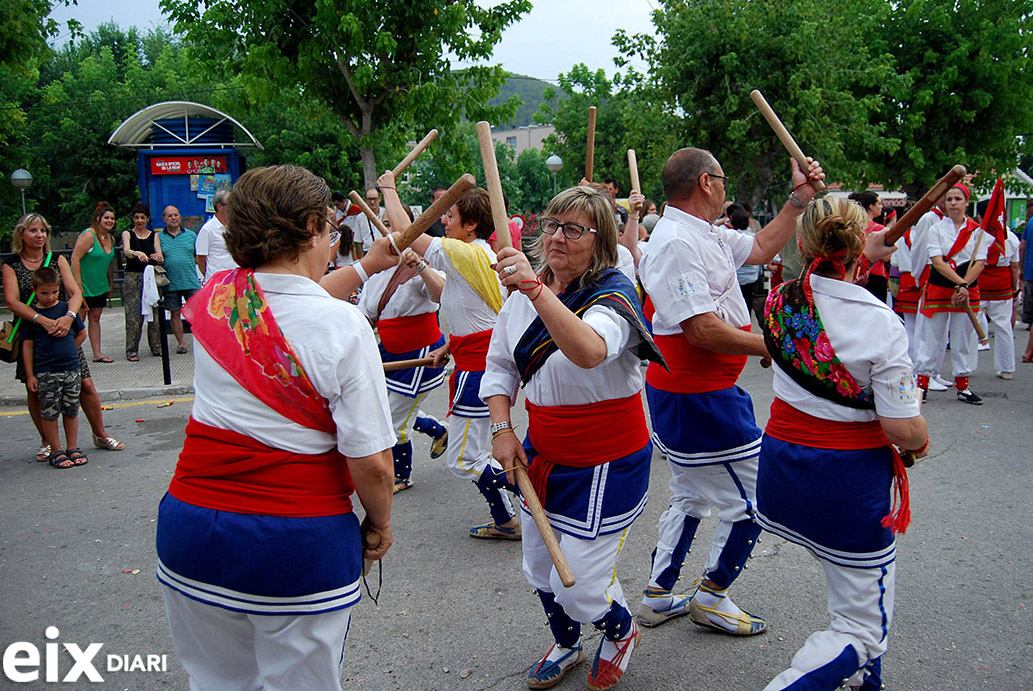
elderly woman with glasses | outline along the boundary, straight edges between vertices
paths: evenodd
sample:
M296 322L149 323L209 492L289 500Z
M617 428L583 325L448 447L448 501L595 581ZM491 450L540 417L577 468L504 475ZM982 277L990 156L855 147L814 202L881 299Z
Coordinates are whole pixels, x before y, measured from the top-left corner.
M523 253L513 249L501 249L496 267L504 286L515 291L503 306L491 340L481 392L491 411L493 456L511 472L515 464L525 465L576 578L576 586L563 587L533 520L523 512L523 571L541 599L553 636L553 644L528 673L529 688L548 688L558 683L582 658L581 624L592 624L604 634L587 679L589 689L609 689L621 679L640 635L615 574L616 563L631 525L645 507L652 451L641 399L643 358L663 362L647 330L636 289L616 267L618 234L609 196L585 185L562 191L550 203L539 223L542 232L533 251L541 263L534 270ZM527 401L530 428L522 444L511 423L511 408L522 385Z
M391 545L391 448L394 442L382 366L371 327L355 307L338 298L352 293L365 274L392 266L385 239L375 244L361 263L325 275L330 233L325 213L331 192L324 181L301 167L275 166L250 170L237 181L228 208L227 247L240 268L216 274L184 307L200 347L195 350L195 401L174 477L159 509L157 529L158 572L176 651L195 689L340 689L340 670L352 605L357 604L363 560L379 560ZM352 493L356 492L366 513L361 523L352 510Z

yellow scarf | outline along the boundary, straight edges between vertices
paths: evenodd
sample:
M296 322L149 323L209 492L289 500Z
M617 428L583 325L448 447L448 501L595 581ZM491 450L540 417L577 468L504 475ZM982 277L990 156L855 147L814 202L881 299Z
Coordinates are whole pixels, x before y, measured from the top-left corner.
M442 247L458 272L471 286L475 291L493 310L497 314L501 309L503 302L497 275L491 268L489 258L483 250L472 243L467 243L456 239L442 238Z

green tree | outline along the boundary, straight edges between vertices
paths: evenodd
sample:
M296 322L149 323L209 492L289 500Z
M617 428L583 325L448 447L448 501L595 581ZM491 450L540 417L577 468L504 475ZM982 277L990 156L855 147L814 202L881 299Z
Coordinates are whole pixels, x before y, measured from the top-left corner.
M635 57L648 63L648 74L630 76L643 112L674 134L680 146L697 146L711 150L734 180L734 193L756 206L774 182L788 182L789 172L786 152L749 98L749 91L759 88L807 153L822 161L831 178L851 182L867 178L870 169L862 162L896 149L900 142L888 124L871 118L886 101L905 90L908 82L893 70L892 57L869 49L869 41L890 14L890 3L879 0L853 0L838 4L834 13L821 0L665 0L652 16L659 38L618 33L614 40L627 58Z
M530 9L529 0L508 0L485 9L473 0L442 3L438 0L411 0L404 2L265 0L204 0L201 10L195 0L161 0L162 9L200 50L199 58L210 65L220 64L245 76L250 93L257 98L275 95L281 88L298 85L310 96L326 103L357 142L361 153L365 183L372 184L377 176L375 147L388 137L404 144L410 132L450 128L464 113L473 119L501 120L513 116L517 100L495 108L485 106L507 77L501 67L477 66L461 71L451 70L447 55L463 61L488 60L504 29Z
M884 182L901 185L912 197L922 193L954 164L963 163L971 173L979 169L988 173L977 178L976 184L989 189L997 175L1009 172L1017 165L1021 147L1020 137L1033 134L1033 110L1029 101L1033 90L1033 4L1008 0L912 0L891 13L875 47L894 56L897 70L907 77L912 87L884 104L877 116L880 123L894 129L902 145L877 159L876 175Z

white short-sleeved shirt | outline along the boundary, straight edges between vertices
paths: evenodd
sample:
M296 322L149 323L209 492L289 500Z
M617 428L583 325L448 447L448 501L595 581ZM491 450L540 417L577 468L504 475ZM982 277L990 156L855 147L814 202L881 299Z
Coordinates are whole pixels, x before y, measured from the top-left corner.
M423 257L432 267L446 274L446 282L440 298L441 307L448 319L453 335L462 336L492 329L495 324L497 315L456 269L442 246L442 238L433 238ZM492 265L496 263L496 255L485 240L476 239L471 244L483 251ZM497 283L501 292L501 283Z
M1019 255L1020 241L1016 234L1010 230L1006 229L1005 252L1000 254L995 266L1002 267L1008 266L1011 264L1019 262Z
M911 229L911 263L913 275L919 275L930 262L932 258L928 255L929 247L929 230L943 219L940 215L931 210L925 213Z
M872 392L876 407L875 411L853 409L816 396L803 389L778 367L774 368L774 394L799 410L822 419L859 422L876 420L878 416L890 418L910 418L921 414L912 363L908 355L908 337L902 323L889 307L860 286L811 274L810 280L816 306L831 345L840 361L861 387Z
M941 220L931 227L929 231L928 244L929 257L941 256L945 258L959 236L953 220L948 217ZM987 248L993 241L992 236L977 228L972 233L964 247L950 258L959 265L972 260L978 238L983 236L979 243L978 253L975 257L975 261L985 260L987 255Z
M636 281L636 270L633 255L629 249L623 245L618 243L617 247L618 261L617 269L627 277L634 285Z
M206 266L204 279L206 283L216 272L234 269L238 266L227 249L224 237L227 228L219 221L217 217L213 216L199 230L195 246L195 255L206 256Z
M889 263L903 273L911 273L912 269L912 248L908 244L904 235L895 242L897 249L891 256Z
M344 222L353 230L353 243L360 243L364 254L370 250L375 238L379 235L379 231L375 229L372 223L364 213L360 213L347 216ZM377 216L382 219L384 214L382 208Z
M383 320L435 312L439 309L438 303L433 301L422 278L418 274L398 287L379 316ZM377 309L381 298L396 270L392 268L373 275L365 284L358 303L359 310L369 319L374 320L378 318ZM435 269L429 268L424 271L434 271L440 275Z
M643 379L640 361L633 349L641 339L627 321L607 307L593 306L584 313L583 320L606 342L606 356L601 364L589 370L574 365L560 350L551 355L526 385L525 392L528 402L541 406L580 405L627 397L642 391ZM507 395L515 403L520 381L513 354L517 344L537 314L530 300L523 294L514 294L505 303L498 316L487 357L486 370L481 380L480 395L482 399L495 395Z
M248 392L201 347L195 349L195 397L192 414L198 422L244 434L269 446L301 454L323 454L336 446L347 457L363 457L391 448L396 440L392 426L382 362L371 327L355 306L334 298L315 282L296 275L256 273L255 277L262 288L277 323L316 389L328 401L337 430L335 435L302 426L284 417Z
M656 310L652 323L655 335L673 335L682 333L680 322L697 315L712 312L733 327L740 328L750 324L749 313L736 278L736 270L746 262L754 246L754 237L726 228L717 227L668 204L645 246L639 266L639 276Z

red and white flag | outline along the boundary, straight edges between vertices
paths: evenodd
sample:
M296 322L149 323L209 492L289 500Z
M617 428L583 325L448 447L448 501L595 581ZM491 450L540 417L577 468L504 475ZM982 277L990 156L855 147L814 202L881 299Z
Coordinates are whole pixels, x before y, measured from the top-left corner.
M992 194L982 219L981 227L994 238L993 246L997 247L999 252L1004 253L1007 234L1005 223L1005 209L1004 184L1002 178L997 178Z

